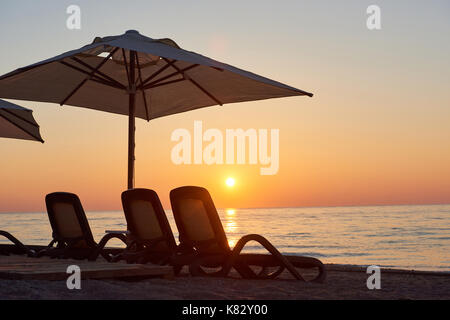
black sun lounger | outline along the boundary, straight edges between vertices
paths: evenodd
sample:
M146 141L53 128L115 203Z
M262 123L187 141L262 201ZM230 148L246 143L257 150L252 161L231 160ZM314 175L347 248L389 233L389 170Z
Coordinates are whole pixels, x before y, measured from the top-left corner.
M181 247L177 246L174 236L159 198L156 192L150 189L136 188L122 192L122 204L128 227L128 245L126 250L122 253L114 257L114 261L123 259L130 263L145 263L149 262L162 265L173 265L175 274L179 273L183 265L189 264L193 256L187 252L183 252Z
M106 234L97 245L94 239L88 221L79 198L76 194L61 192L56 192L47 195L45 199L46 203L49 220L53 231L52 235L53 239L50 243L47 248L38 252L37 256L43 256L45 255L53 257L96 260L100 254L107 260L110 261L112 257L103 249L110 239L117 238L126 243L126 236L121 234Z
M205 268L220 268L220 270L209 274L219 276L227 276L232 267L244 278L262 279L275 278L286 269L297 279L304 280L296 268L318 268L318 274L312 281L323 282L326 276L325 268L320 260L311 257L293 256L284 256L266 239L260 235L253 234L242 237L237 243L233 250L230 249L222 224L209 192L205 189L200 187L186 186L175 189L170 192L170 199L174 216L179 233L180 245L186 248L191 248L198 256L190 263L190 272L194 275L207 275ZM256 241L269 251L271 255L263 254L244 254L240 251L250 241ZM256 266L262 268L258 274L250 266ZM268 268L276 270L269 273Z

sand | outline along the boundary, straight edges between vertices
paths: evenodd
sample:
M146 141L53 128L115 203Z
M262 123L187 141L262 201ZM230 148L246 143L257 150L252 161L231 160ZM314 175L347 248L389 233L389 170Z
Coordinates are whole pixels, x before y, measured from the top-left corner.
M367 275L362 267L354 267L334 265L327 265L328 273L327 279L324 284L300 282L290 279L288 274L283 274L283 279L277 280L246 280L238 278L222 278L190 277L185 271L173 280L157 279L150 279L130 281L114 280L82 280L81 290L68 290L64 281L0 280L0 299L117 299L121 300L132 299L272 299L292 300L309 299L450 299L450 274L427 272L420 272L381 270L381 290L369 290L366 285Z

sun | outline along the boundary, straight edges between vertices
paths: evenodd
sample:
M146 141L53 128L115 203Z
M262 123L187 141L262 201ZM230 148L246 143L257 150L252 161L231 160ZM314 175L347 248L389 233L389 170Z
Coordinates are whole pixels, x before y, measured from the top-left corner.
M231 177L228 177L225 182L228 187L233 187L235 184L235 179Z

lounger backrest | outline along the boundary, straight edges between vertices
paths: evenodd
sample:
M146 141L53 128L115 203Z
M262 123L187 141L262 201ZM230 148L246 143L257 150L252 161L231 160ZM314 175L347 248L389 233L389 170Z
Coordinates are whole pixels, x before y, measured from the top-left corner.
M174 236L159 198L156 192L151 189L129 189L122 193L122 204L129 230L133 236L140 242L146 244L150 244L159 241L154 249L158 251L176 250L176 244Z
M204 188L191 186L186 186L174 189L170 193L170 198L172 209L180 236L180 243L185 246L191 246L206 253L222 253L230 251L228 243L223 227L212 199L208 191Z
M77 195L71 193L61 192L56 192L47 195L45 199L49 219L53 232L53 237L55 240L69 244L75 241L74 247L95 247L96 245L87 219L80 200Z

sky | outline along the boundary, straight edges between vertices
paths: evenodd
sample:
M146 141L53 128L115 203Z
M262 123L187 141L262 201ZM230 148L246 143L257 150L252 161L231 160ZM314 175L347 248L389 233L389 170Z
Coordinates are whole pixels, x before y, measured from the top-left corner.
M262 207L419 204L450 203L450 41L450 3L446 0L416 1L236 1L29 1L0 1L0 34L3 44L0 51L0 75L87 44L97 36L118 35L132 28L152 38L171 38L184 48L313 93L314 97L294 97L233 104L202 109L146 122L138 119L136 125L136 186L157 190L165 207L170 208L168 197L170 189L184 185L199 185L209 189L218 208ZM75 107L44 103L9 100L33 110L45 143L0 138L0 212L32 212L45 210L44 196L52 191L67 191L79 194L86 210L117 210L121 208L120 195L126 188L127 150L127 117ZM171 160L171 151L175 144L170 138L174 129L185 128L192 132L195 120L202 120L204 128L231 129L279 129L279 169L276 175L260 175L260 165L175 165ZM68 30L66 8L73 3L81 8L81 30ZM381 30L369 30L366 25L368 5L377 4L381 10ZM224 182L231 176L236 184L229 188Z

